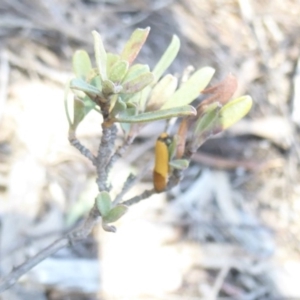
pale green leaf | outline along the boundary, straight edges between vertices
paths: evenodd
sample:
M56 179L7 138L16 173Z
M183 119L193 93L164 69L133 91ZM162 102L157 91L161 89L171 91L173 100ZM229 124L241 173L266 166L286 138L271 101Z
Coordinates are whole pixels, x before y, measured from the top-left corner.
M200 117L198 119L195 125L194 130L194 134L196 135L205 134L205 130L210 132L219 119L219 114L220 108L219 104L216 102L209 105L204 114Z
M109 80L115 83L120 83L125 76L128 70L129 66L128 62L124 60L120 60L113 65L108 75Z
M96 63L100 77L101 77L102 81L107 80L107 56L102 40L100 35L97 31L93 30L92 32L94 39L94 47Z
M122 82L122 84L126 84L126 83L131 81L137 78L141 75L150 72L150 69L148 65L142 64L136 64L132 66L131 66L128 71Z
M102 93L105 95L109 95L118 93L122 90L122 86L115 84L111 81L110 80L106 80L102 82Z
M69 111L68 102L68 97L70 90L70 81L65 85L64 94L64 105L65 111L69 126L71 127L72 123Z
M81 99L84 103L85 107L85 116L93 109L94 109L96 105L94 101L93 101L87 96L85 96L85 97Z
M91 61L89 56L87 52L83 50L79 50L74 53L73 58L72 64L73 66L73 71L75 74L77 78L86 79L92 69Z
M120 60L120 56L116 54L108 52L107 55L107 74L109 74L114 64Z
M126 103L121 100L119 96L114 104L113 109L112 108L111 114L113 117L117 116L117 115L125 110L127 106L126 107Z
M170 160L172 160L176 153L177 147L177 141L176 137L173 137L172 141L168 147L169 159Z
M185 159L175 159L177 160L173 160L169 162L169 165L174 168L177 169L182 170L186 169L189 165L189 161Z
M170 98L174 93L177 87L178 81L178 79L174 76L170 74L168 74L162 78L155 86L152 90L151 93L150 98L147 103L146 110L147 111L151 111L156 110L161 108L168 98Z
M128 104L131 103L132 105L132 103L136 105L139 104L142 96L142 93L144 90L141 91L136 93L129 94L125 94L121 93L119 94L123 102L128 103Z
M145 111L146 109L146 105L148 98L149 100L149 95L152 89L151 85L150 85L146 87L139 93L140 95L138 103L139 103L139 107L141 111Z
M110 210L107 215L103 216L103 223L107 224L110 223L114 222L121 218L128 210L128 207L124 205L120 204Z
M135 116L137 112L137 108L135 107L131 107L124 110L119 113L119 118L126 118L130 117ZM120 124L125 133L128 134L130 130L132 125L129 123L122 123Z
M123 90L122 88L122 93L136 93L142 90L147 86L153 82L154 77L152 73L150 72L139 75L138 77L134 78L130 81L124 82L122 84Z
M159 61L156 65L153 71L154 76L155 78L155 82L157 82L174 60L177 55L180 48L180 42L179 38L175 35L174 35L170 44Z
M108 215L111 210L112 206L112 202L109 193L105 191L101 191L96 198L96 203L98 210L103 218Z
M246 95L235 99L231 101L222 107L220 111L220 120L219 122L223 130L228 128L234 124L246 115L250 110L252 106L252 99L250 96Z
M150 27L148 27L144 29L139 28L134 31L129 39L125 45L123 50L121 54L121 59L124 60L128 61L129 65L134 61L140 51L146 40L148 36L150 29Z
M73 122L71 127L74 131L76 129L79 124L83 119L85 116L85 105L83 101L74 97L73 120Z
M207 86L211 79L215 71L212 67L205 67L198 70L184 83L182 85L166 102L161 109L163 109L185 105L190 103L197 98L203 89Z
M184 106L168 109L149 112L139 114L132 116L121 116L115 120L118 122L123 123L138 123L147 122L164 119L169 119L173 117L180 117L185 116L196 115L196 111L195 108L189 105L185 105L187 106Z
M84 80L76 78L74 79L72 79L70 83L70 88L82 91L93 97L94 97L101 94L99 90L94 86L87 83Z

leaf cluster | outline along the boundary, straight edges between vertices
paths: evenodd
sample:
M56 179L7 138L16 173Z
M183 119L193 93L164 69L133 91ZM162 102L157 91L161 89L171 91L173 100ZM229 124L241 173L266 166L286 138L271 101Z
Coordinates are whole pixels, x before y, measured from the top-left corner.
M95 206L102 217L103 229L114 232L114 227L107 225L117 220L127 211L127 206L149 197L154 191L146 191L141 195L129 200L121 202L111 200L109 194L110 186L107 182L108 174L116 159L121 157L123 153L132 142L145 123L175 117L180 118L179 128L168 150L169 180L166 190L171 188L179 182L182 176L182 170L188 167L191 156L209 137L226 129L246 115L252 106L252 100L250 96L244 96L231 100L237 86L237 79L231 73L221 82L211 87L206 88L216 71L212 68L207 66L194 71L187 80L179 83L177 77L166 72L168 68L177 55L180 47L180 41L177 36L173 36L169 46L151 71L148 64L134 63L146 40L150 30L150 27L143 29L137 29L133 32L120 54L106 52L100 35L97 31L92 32L94 40L95 65L85 50L77 50L73 57L73 69L75 77L66 85L65 102L66 113L69 124L69 140L84 155L91 160L97 169L99 193L95 202ZM101 114L103 119L102 126L103 135L100 144L97 157L88 150L84 148L76 138L76 129L92 109ZM122 128L126 137L124 144L113 153L117 122ZM201 95L211 95L196 107L190 104ZM71 89L73 93L73 110L69 109L68 94Z

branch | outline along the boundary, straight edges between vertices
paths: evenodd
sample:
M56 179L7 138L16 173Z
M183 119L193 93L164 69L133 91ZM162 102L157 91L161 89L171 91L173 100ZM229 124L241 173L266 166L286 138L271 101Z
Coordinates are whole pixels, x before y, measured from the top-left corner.
M109 127L105 127L105 121L102 125L103 133L101 138L101 142L98 149L97 162L96 166L97 170L97 182L99 190L100 191L108 190L108 188L106 184L108 175L108 171L107 173L106 168L109 159L112 154L113 148L115 143L117 132L117 128L114 124Z
M96 158L89 149L88 149L83 145L80 142L77 138L75 134L75 132L71 131L70 130L68 138L70 143L78 150L80 151L80 153L90 160L93 164L94 165L96 165Z
M149 169L149 168L153 163L153 161L152 161L148 163L140 173L136 176L135 176L132 174L129 175L124 184L122 190L116 197L113 202L113 205L115 205L119 204L125 194L140 180L141 180L146 173Z
M141 194L132 198L122 202L121 204L128 206L130 206L139 202L143 200L148 198L154 194L157 193L154 189L150 189L152 190L146 190Z
M4 277L0 282L0 293L4 291L14 285L18 280L22 276L42 261L58 251L64 247L73 245L77 242L84 239L89 235L92 230L94 226L98 221L99 216L99 212L94 204L89 214L83 225L75 229L61 238L55 241L50 245L29 259L19 266L13 269L11 273Z
M113 202L113 205L117 205L121 200L123 197L127 192L136 182L136 176L134 176L131 172L127 178L120 193L118 194Z
M109 161L106 167L106 172L109 173L109 172L117 160L121 158L127 150L128 148L132 143L135 137L134 136L132 137L128 137L125 141L123 145L119 147L116 151L112 156Z

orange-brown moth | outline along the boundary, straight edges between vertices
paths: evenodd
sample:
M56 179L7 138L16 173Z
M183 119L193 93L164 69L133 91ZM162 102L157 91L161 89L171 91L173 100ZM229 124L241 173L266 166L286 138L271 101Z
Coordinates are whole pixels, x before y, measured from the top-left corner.
M153 180L154 188L156 192L160 192L164 191L167 185L168 179L169 165L169 152L168 147L172 141L172 138L166 133L162 133L158 138L156 142L155 149L155 164L153 174Z

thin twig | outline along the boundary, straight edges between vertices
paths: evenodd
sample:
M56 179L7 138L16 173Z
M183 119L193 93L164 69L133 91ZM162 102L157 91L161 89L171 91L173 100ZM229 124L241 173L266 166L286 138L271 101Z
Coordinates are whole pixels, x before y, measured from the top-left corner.
M132 185L136 183L136 176L131 173L127 178L120 193L118 194L113 202L113 206L117 205L121 200L123 197L132 186Z
M91 210L86 220L83 225L78 227L74 230L67 234L63 237L56 240L50 245L29 259L19 266L13 269L11 273L4 277L0 282L0 293L4 291L16 283L18 279L42 261L58 251L59 250L67 246L73 245L75 243L86 238L90 233L95 225L98 221L99 217L99 212L95 205Z
M80 151L81 154L89 159L93 164L94 165L96 165L97 160L95 156L94 156L90 150L80 143L80 142L77 138L74 132L70 132L68 137L70 142L76 149Z
M140 180L143 178L143 177L148 171L151 165L153 165L153 161L150 161L137 176L135 176L132 174L129 175L125 182L121 192L118 194L113 202L113 205L117 205L122 199L127 192Z
M10 274L3 278L1 282L0 283L0 293L4 291L14 285L18 280L21 276L25 274L35 266L48 257L55 253L59 250L71 244L70 243L68 236L62 238L57 240L41 251L31 258L26 261L18 267L14 269L13 270Z
M132 143L134 139L134 137L129 137L131 138L127 138L122 146L120 146L112 156L109 161L106 167L106 172L109 173L111 169L117 160L121 158L127 150L128 148Z
M152 190L146 190L142 193L139 195L127 200L122 202L121 204L128 206L130 206L139 202L143 200L148 198L154 194L157 193L154 189L150 189Z

